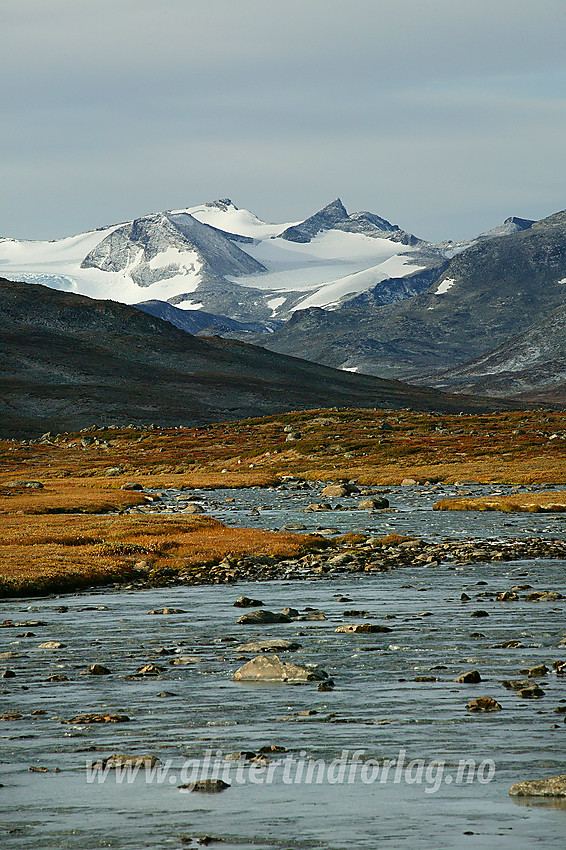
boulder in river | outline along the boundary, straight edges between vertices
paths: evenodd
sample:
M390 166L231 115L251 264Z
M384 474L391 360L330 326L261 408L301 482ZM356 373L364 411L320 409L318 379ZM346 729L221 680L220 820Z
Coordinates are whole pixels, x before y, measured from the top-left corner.
M262 607L264 603L256 599L244 596L240 596L234 604L234 607L247 608L251 607L256 608Z
M536 683L531 683L527 686L517 690L516 692L518 697L529 699L540 698L545 695L545 691L539 687Z
M292 622L291 617L288 616L282 613L277 613L266 610L257 610L245 614L238 618L237 623L245 625L284 623Z
M92 764L92 768L106 769L114 769L122 767L137 767L152 768L161 763L159 759L155 756L150 754L140 755L137 756L118 753L114 753L108 757L100 759Z
M74 717L67 721L62 721L67 724L83 724L106 723L114 723L129 722L130 718L123 714L86 713L74 716Z
M276 655L258 655L239 668L233 675L234 681L297 683L303 683L328 680L329 676L326 672L316 665L298 664L283 661Z
M338 626L335 630L335 632L342 633L384 633L391 632L392 628L376 624L365 623L361 624L345 624Z
M471 712L492 712L501 710L502 706L494 699L488 696L484 696L472 700L467 704L466 709Z
M232 786L222 780L218 779L206 779L178 786L179 790L183 791L205 793L219 793Z
M481 676L478 670L472 670L461 674L453 680L457 683L471 684L475 684L481 682Z
M358 510L380 510L385 509L389 507L389 500L383 497L372 497L361 500L358 505Z
M552 777L536 780L531 780L519 782L512 786L509 793L513 796L566 798L566 773Z
M341 483L337 484L330 484L323 488L321 495L325 497L345 497L359 492L358 488L354 485L347 483Z
M39 649L60 649L66 646L64 643L57 641L46 641L38 646Z
M293 651L298 649L302 646L294 641L276 638L272 639L259 640L240 645L235 647L235 651L240 653L245 652L268 652Z
M107 675L111 674L111 670L103 665L96 663L89 666L87 672L91 675Z

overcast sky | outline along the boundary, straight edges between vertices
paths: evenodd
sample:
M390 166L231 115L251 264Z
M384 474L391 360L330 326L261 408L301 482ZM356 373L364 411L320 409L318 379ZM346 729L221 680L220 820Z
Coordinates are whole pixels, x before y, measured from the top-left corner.
M226 196L270 222L300 220L340 195L349 211L368 209L431 241L470 237L512 215L538 219L566 207L566 0L207 0L0 0L0 98L2 121L0 136L0 236L55 238L156 211L184 207Z

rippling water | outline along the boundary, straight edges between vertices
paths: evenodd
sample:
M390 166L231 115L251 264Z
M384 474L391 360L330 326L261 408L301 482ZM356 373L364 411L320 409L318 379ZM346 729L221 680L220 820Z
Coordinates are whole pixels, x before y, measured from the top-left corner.
M2 680L2 711L20 711L22 718L0 723L3 752L0 780L5 824L2 845L11 848L196 847L196 837L208 834L222 839L226 847L325 848L496 848L564 847L566 808L508 797L509 786L516 781L564 773L564 715L553 710L566 702L565 678L552 673L539 680L546 696L526 701L502 686L501 680L523 678L519 670L566 656L556 645L565 632L565 601L501 603L478 595L519 584L566 593L564 561L538 561L410 568L372 575L340 575L308 581L89 593L0 604L0 619L41 620L47 625L1 630L2 650L17 654L2 662L18 676ZM322 521L340 529L409 530L423 537L558 535L563 527L561 516L433 513L421 487L410 494L399 490L388 495L397 511L372 515L349 511L327 514L281 513L280 500L295 497L312 503L314 494L249 491L204 494L218 503L217 515L246 526L250 507L265 505L257 524L275 528L294 520L315 528ZM252 749L271 744L287 747L285 757L323 759L328 766L345 751L361 750L363 759L420 759L446 762L440 787L431 794L431 782L392 781L365 783L357 772L352 783L287 783L276 770L272 784L233 783L222 795L183 794L177 789L185 759ZM315 686L253 685L232 682L231 675L244 662L233 647L255 637L292 637L303 647L284 659L318 663L335 679L335 691L319 692ZM117 783L113 774L102 784L86 782L85 762L114 752L153 753L172 766L164 781L147 783L141 773L133 783ZM312 607L324 611L328 620L253 627L236 625L235 597L244 594L260 598L270 610ZM346 609L368 610L370 621L391 627L391 633L355 635L335 633ZM459 759L495 762L493 781L454 782ZM131 723L66 726L59 721L92 711L128 714ZM480 717L465 711L468 700L485 694L497 699L503 710ZM166 668L161 678L125 679L149 660ZM484 680L475 686L453 683L457 674L477 667ZM107 664L113 675L97 677L84 674L88 664ZM181 608L188 613L155 616L147 612L162 607ZM59 650L40 650L37 645L51 639L66 644ZM519 639L521 648L497 649L494 644ZM229 515L221 504L226 496L237 499ZM69 681L47 682L52 673L63 673ZM414 682L416 676L436 675L436 682ZM463 606L459 595L465 590L474 600ZM189 657L183 666L168 663L181 655ZM478 620L470 615L479 608L490 615ZM29 772L29 766L46 766L49 773ZM157 654L163 646L176 654Z

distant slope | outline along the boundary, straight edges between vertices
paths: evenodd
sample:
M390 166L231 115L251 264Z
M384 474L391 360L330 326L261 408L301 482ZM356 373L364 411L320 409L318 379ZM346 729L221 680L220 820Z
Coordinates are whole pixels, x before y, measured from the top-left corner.
M529 329L516 335L488 353L464 365L435 376L436 385L454 392L469 392L504 397L515 396L551 399L554 392L557 403L559 393L563 394L566 383L566 305L561 305Z
M282 353L295 353L329 365L413 381L418 378L427 383L435 383L435 376L452 367L483 355L521 331L546 317L548 313L566 303L566 211L535 223L511 220L506 235L483 239L455 256L440 276L433 274L427 291L395 304L384 304L371 296L379 294L379 286L331 311L309 310L298 313L281 329L261 341L268 349ZM425 281L430 272L424 271Z
M253 333L263 333L267 330L271 331L281 326L282 322L254 323L239 322L228 317L211 314L201 310L182 310L166 302L155 300L151 300L132 305L144 312L169 322L178 328L194 335L200 334L207 336L239 333L245 338Z
M109 301L98 301L36 285L14 283L0 279L0 331L3 343L0 355L0 433L4 436L36 435L48 430L63 431L95 424L152 423L170 425L224 421L264 414L329 406L350 407L409 407L420 410L457 411L483 411L505 406L497 402L449 395L368 376L351 375L231 340L196 338L163 321L130 307Z

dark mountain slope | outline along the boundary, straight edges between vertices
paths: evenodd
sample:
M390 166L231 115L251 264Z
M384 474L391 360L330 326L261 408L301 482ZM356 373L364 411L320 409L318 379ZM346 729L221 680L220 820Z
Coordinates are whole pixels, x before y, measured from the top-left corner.
M513 337L492 351L462 366L434 377L436 385L452 391L477 393L506 397L526 394L535 397L542 393L545 399L550 398L553 390L566 386L566 305L562 305L528 330Z
M367 376L353 375L277 354L233 340L195 338L167 323L126 305L60 292L46 287L0 280L0 331L3 343L0 355L0 433L5 436L75 429L93 424L153 423L169 425L223 421L290 410L332 406L351 407L410 407L421 410L456 411L478 411L499 408L501 403L450 395Z
M519 332L544 319L549 312L566 303L566 219L566 212L561 212L517 232L477 243L456 256L426 292L396 304L383 305L370 300L372 291L339 307L331 313L313 309L299 312L280 330L261 341L268 349L284 353L294 353L333 366L356 367L363 372L410 380L422 375L424 380L434 383L436 374L485 354Z

